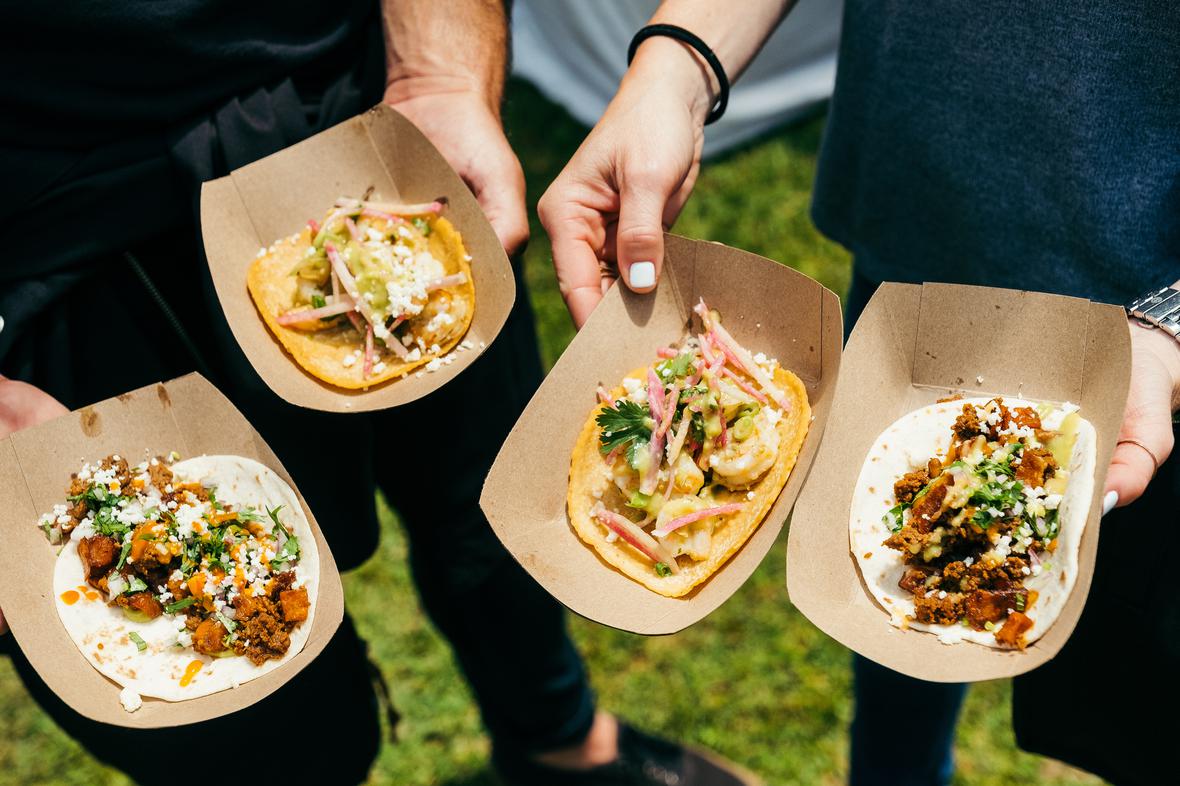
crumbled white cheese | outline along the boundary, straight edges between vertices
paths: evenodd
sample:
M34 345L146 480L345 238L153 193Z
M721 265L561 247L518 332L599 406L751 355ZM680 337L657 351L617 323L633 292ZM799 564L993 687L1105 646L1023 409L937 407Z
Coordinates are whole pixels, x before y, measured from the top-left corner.
M140 695L130 687L125 687L120 691L119 700L126 712L133 713L142 707L142 699Z

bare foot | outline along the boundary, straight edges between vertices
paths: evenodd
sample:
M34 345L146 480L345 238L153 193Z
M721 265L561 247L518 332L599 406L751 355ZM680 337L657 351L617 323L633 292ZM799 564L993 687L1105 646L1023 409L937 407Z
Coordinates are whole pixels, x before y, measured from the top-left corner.
M618 745L619 729L617 719L608 713L597 712L590 731L586 738L578 745L536 755L534 759L537 763L551 767L570 770L585 770L610 763L617 759L619 752Z

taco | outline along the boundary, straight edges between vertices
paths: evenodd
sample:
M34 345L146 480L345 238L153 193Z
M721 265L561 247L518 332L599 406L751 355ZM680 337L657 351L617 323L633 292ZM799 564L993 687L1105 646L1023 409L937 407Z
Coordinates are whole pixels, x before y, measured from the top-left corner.
M850 544L867 587L897 626L931 632L947 645L967 641L993 647L1022 649L1043 635L1058 616L1077 579L1080 540L1089 514L1096 463L1096 433L1074 405L1041 403L996 397L945 401L910 412L892 424L875 442L858 478L851 507Z
M346 389L366 388L406 374L422 365L431 372L450 362L449 351L471 348L463 339L475 312L475 291L469 259L458 231L442 215L446 200L414 205L396 205L340 198L321 225L313 220L299 233L259 251L247 274L248 289L261 316L283 347L304 370L324 382Z
M713 575L753 534L783 489L804 441L812 415L804 385L795 375L761 353L753 355L735 341L716 314L700 302L695 310L704 326L700 333L685 338L678 346L660 348L657 362L629 374L610 392L599 386L599 401L582 430L573 452L567 499L568 516L575 532L608 563L654 592L670 597L681 597Z
M142 695L177 702L218 692L264 675L294 657L307 642L315 612L320 563L315 539L294 491L270 469L250 459L232 456L204 456L174 463L160 456L133 466L117 455L86 465L71 478L66 500L39 521L51 543L63 546L56 561L53 580L56 609L70 637L93 667L124 688L121 699L128 712L139 708Z

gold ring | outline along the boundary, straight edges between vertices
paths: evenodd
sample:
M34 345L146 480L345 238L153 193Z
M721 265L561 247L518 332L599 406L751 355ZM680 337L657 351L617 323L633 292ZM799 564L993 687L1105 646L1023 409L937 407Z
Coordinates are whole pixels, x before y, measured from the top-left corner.
M1158 471L1161 462L1151 449L1141 442L1132 438L1126 438L1118 441L1116 445L1129 444L1134 445L1142 449L1151 459L1153 463L1153 478Z

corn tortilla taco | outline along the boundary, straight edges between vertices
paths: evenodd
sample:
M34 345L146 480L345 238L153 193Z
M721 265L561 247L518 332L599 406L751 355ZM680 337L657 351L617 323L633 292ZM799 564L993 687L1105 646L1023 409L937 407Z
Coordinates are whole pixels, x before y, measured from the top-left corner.
M319 578L319 559L315 538L293 490L271 470L255 461L235 456L204 456L174 463L159 457L131 466L117 455L86 466L71 479L67 499L39 522L52 543L62 544L53 578L55 605L63 625L90 665L124 688L121 698L128 712L139 708L141 695L178 702L225 690L268 673L294 657L305 646L314 618Z
M261 250L246 274L249 292L264 322L295 361L310 374L327 383L346 389L364 389L398 377L422 366L431 371L449 362L449 351L469 348L463 340L474 315L475 293L470 262L459 233L443 215L445 200L407 206L340 198L321 226L313 220L299 233Z
M1095 476L1096 432L1073 406L999 397L944 401L908 413L886 429L871 448L855 487L850 519L850 545L867 588L896 626L929 632L948 645L965 641L992 647L1022 649L1043 635L1060 613L1077 579L1080 542L1089 513Z
M754 356L737 343L703 302L696 307L704 328L675 347L660 348L658 361L628 374L619 386L609 391L599 387L599 401L579 435L572 457L566 507L573 530L609 564L657 594L680 598L710 577L736 553L759 526L785 486L812 420L805 387L798 377L760 353Z

